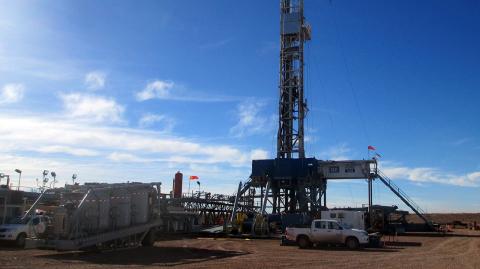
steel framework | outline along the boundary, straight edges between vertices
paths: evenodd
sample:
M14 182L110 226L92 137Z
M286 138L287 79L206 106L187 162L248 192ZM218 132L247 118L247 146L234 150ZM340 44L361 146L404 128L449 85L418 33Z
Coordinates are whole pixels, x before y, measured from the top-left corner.
M280 45L279 96L279 122L277 138L277 159L305 159L304 140L304 120L307 108L304 98L304 44L311 39L311 29L304 17L304 0L280 0ZM326 180L311 174L300 177L295 175L295 169L300 169L308 167L295 167L296 161L291 162L278 160L282 165L291 166L290 172L274 179L272 175L265 177L263 181L258 178L252 178L252 187L260 187L263 209L268 206L272 208L272 213L317 211L322 207L321 199L326 189Z
M223 225L225 221L230 219L233 209L236 196L217 194L213 194L206 192L202 192L200 193L188 194L183 196L182 198L175 198L170 200L172 204L177 204L182 206L186 211L198 214L198 218L200 226ZM255 206L253 196L250 192L251 194L243 197L238 201L238 208L243 212L253 212L259 205Z
M300 159L305 157L304 144L304 120L306 109L306 104L304 100L304 43L310 39L311 28L305 21L303 13L303 0L281 0L280 12L281 10L280 37L281 47L280 51L279 102L279 123L277 139L277 158L292 158L296 153Z
M251 199L256 206L260 209L258 213L265 214L267 209L273 214L307 212L318 212L326 205L322 203L322 197L325 197L326 185L326 179L314 170L318 167L316 159L305 158L304 141L304 120L307 108L304 98L304 44L311 39L311 29L304 17L304 0L280 0L280 45L279 90L279 123L277 137L277 158L272 160L252 161L252 174L247 182L239 187L237 199Z

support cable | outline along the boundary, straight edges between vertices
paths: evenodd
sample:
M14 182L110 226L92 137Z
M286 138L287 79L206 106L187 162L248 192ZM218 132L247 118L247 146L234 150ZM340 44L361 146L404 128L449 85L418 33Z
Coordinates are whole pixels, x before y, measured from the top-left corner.
M366 126L366 122L362 112L360 108L356 91L351 78L352 74L351 69L348 63L344 47L340 34L338 23L338 18L337 20L338 15L337 11L332 2L329 3L332 7L334 16L334 20L333 18L336 34L336 41L340 48L343 62L346 73L346 79L350 90L354 100L358 115L360 119L364 135L366 140L366 144L369 145L370 143L370 138Z

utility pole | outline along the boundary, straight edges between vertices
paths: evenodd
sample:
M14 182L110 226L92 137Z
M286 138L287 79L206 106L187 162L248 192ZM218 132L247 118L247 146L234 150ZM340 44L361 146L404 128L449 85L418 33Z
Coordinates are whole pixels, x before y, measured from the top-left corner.
M18 191L20 190L21 180L22 171L19 169L15 169L15 172L19 174L19 176L17 190Z

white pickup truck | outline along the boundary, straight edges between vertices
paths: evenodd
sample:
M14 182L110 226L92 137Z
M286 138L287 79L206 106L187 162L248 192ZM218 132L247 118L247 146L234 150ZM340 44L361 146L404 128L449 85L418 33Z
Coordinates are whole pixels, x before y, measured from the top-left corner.
M28 216L24 218L17 218L12 220L7 223L0 226L0 240L14 241L18 247L24 247L27 238L35 237L40 234L44 233L50 220L50 218L44 215L36 215L32 216Z
M369 236L367 232L363 230L353 229L348 229L343 227L335 220L318 219L313 221L310 227L303 228L291 227L286 227L286 238L287 240L296 242L300 248L307 248L315 244L343 244L350 249L356 249L363 245L369 244Z

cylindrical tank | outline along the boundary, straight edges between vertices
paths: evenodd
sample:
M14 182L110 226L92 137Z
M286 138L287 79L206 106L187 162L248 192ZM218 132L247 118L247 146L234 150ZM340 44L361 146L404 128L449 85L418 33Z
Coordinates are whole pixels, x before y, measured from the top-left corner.
M111 226L110 205L110 197L108 193L106 192L100 192L98 195L98 201L97 199L98 204L99 218L98 224L100 230L108 230Z
M142 224L148 222L149 218L149 194L150 188L141 186L141 187L134 188L131 192L131 205L132 207L131 211L132 217L132 224Z
M175 175L174 181L173 184L173 198L181 198L182 196L182 191L183 175L182 173L178 171Z
M155 211L155 204L156 191L151 184L131 183L125 184L101 184L81 186L74 190L62 193L61 200L62 207L56 211L54 232L59 238L68 237L76 237L80 234L97 234L101 232L111 231L136 225L148 223L152 218Z
M114 227L119 228L126 227L130 226L131 222L131 200L130 202L131 197L127 191L128 186L124 189L116 188L111 191L110 211L111 217L112 215L112 220Z

